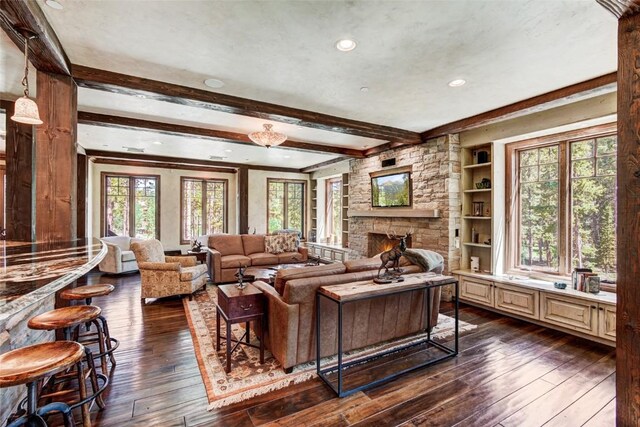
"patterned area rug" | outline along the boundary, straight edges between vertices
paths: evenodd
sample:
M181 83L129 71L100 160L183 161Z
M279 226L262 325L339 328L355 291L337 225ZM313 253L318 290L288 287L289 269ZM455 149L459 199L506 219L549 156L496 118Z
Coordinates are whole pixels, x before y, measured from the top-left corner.
M251 347L241 346L232 354L232 369L229 374L225 374L224 367L226 346L223 339L220 352L215 351L216 335L215 323L216 319L215 305L217 298L217 287L208 284L205 291L201 290L194 294L191 301L185 297L183 301L199 366L209 401L209 410L225 406L317 377L315 361L296 366L291 374L286 374L279 363L268 350L265 350L265 363L261 365L259 361L259 350ZM427 334L418 334L412 336L345 353L345 360L371 355L406 345L424 338ZM454 318L440 314L438 322L432 333L432 338L443 339L454 336ZM232 325L232 332L237 340L245 333L244 324ZM478 327L460 320L459 325L459 332L469 331ZM258 343L257 337L252 332L251 343ZM332 358L326 358L322 365L333 362Z

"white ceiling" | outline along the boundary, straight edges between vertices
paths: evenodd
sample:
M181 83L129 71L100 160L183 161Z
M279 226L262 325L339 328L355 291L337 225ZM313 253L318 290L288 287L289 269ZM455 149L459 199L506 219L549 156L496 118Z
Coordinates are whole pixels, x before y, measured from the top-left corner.
M611 72L616 70L616 19L593 0L565 0L337 1L124 1L58 0L65 8L55 11L38 1L73 63L205 89L203 79L214 76L227 84L217 92L416 131L422 131ZM260 129L262 120L213 112L81 88L78 102L81 110L200 125L246 133ZM378 145L381 141L275 123L275 128L298 140L355 148ZM0 33L2 75L0 93L20 94L21 52ZM126 143L106 139L111 132L105 128L95 128L80 136L79 143L89 149L104 142L114 151ZM359 46L349 54L335 50L334 43L345 36L356 40ZM469 82L461 88L449 88L446 82L461 77ZM262 150L244 157L256 162L265 161ZM117 137L133 138L127 144L144 139L130 132ZM304 155L313 164L323 161L318 155ZM160 148L184 147L183 141L164 145ZM175 148L171 155L177 156L185 148ZM360 92L362 86L370 87L368 92Z

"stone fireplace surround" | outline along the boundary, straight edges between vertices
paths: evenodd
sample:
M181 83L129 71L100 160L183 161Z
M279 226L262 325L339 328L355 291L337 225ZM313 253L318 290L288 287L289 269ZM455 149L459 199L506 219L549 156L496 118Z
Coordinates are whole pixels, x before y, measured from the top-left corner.
M382 252L389 250L400 243L400 239L391 239L388 237L386 232L369 232L367 236L368 246L367 256L371 257ZM412 248L412 236L408 235L406 239L407 248ZM397 236L400 237L405 235L402 233ZM392 232L388 233L392 235Z

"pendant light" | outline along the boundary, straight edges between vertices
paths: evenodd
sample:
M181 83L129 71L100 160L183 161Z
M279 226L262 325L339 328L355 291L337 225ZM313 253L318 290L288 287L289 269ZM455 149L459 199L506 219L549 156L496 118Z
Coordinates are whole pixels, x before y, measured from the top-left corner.
M271 124L263 124L264 130L257 132L253 132L248 135L251 140L255 143L261 146L268 148L273 146L277 146L281 144L286 141L287 137L285 134L273 131Z
M39 125L43 123L39 116L38 106L37 106L36 102L29 98L28 73L29 68L28 65L28 40L35 37L24 31L23 35L25 39L25 64L24 77L22 80L22 84L24 88L24 96L16 100L14 108L14 114L11 118L13 121L32 125Z

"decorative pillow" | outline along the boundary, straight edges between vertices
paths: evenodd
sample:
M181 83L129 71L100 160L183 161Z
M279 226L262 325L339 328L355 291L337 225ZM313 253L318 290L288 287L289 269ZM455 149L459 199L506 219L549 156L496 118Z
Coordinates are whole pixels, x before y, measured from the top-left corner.
M284 247L284 236L280 235L266 235L265 238L265 252L273 254L279 254L285 252Z
M283 240L283 251L286 252L295 252L297 251L298 243L298 239L296 235L291 233L287 233L289 234L283 234L279 235Z

